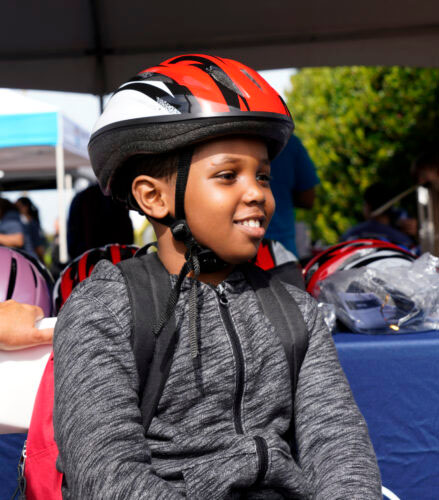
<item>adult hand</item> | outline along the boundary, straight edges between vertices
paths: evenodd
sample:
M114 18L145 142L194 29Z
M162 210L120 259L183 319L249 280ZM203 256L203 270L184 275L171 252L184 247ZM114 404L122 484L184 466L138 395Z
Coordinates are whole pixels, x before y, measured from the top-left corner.
M35 346L41 344L52 344L53 328L39 330L35 327L35 323L44 317L44 313L40 307L26 304L19 303L13 300L9 300L0 303L0 349L5 350L15 350Z

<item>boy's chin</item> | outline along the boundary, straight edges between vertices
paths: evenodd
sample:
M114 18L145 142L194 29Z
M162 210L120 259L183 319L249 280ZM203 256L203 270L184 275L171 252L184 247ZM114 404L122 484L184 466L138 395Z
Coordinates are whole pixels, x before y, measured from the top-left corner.
M255 258L257 254L257 247L254 251L239 253L241 254L227 255L220 255L218 252L217 254L222 260L229 264L234 266L248 262Z

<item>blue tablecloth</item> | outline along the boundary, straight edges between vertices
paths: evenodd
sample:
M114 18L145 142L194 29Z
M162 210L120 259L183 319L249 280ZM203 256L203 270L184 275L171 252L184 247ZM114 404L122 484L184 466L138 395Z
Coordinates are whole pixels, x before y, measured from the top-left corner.
M383 485L388 488L402 500L439 500L439 332L420 333L389 336L382 335L374 336L346 333L336 333L334 339L342 366L350 383L355 399L367 422L380 467Z
M0 500L10 500L18 484L17 479L18 473L17 469L24 442L26 438L26 434L5 434L0 436Z

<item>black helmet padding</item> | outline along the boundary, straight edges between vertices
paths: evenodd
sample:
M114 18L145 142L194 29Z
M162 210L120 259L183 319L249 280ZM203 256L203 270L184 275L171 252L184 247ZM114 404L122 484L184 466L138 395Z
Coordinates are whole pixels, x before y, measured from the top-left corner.
M138 154L158 154L170 152L190 145L217 138L233 135L246 135L260 137L266 142L270 159L274 158L285 146L293 130L293 124L291 120L284 120L271 113L253 113L252 116L232 116L228 114L222 117L203 117L186 120L160 123L159 119L152 122L150 118L133 119L119 122L101 129L92 135L89 144L89 153L94 172L103 191L107 194L111 194L111 183L115 173L129 157Z

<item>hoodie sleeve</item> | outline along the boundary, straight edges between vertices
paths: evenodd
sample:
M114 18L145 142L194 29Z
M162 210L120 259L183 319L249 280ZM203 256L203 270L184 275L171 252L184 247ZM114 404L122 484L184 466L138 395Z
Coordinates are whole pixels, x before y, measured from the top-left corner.
M138 402L138 376L130 341L130 308L123 277L118 269L107 262L102 262L97 265L92 277L78 286L62 309L57 322L54 338L55 384L54 429L59 452L57 467L64 475L63 498L72 499L86 498L101 499L176 499L182 497L171 485L158 477L150 464L150 452L144 434Z
M366 424L353 398L349 384L340 365L333 340L319 311L315 300L303 293L299 296L294 295L303 313L309 332L309 346L300 371L295 398L296 432L300 465L313 489L313 498L317 500L337 499L362 500L382 499L380 474Z

